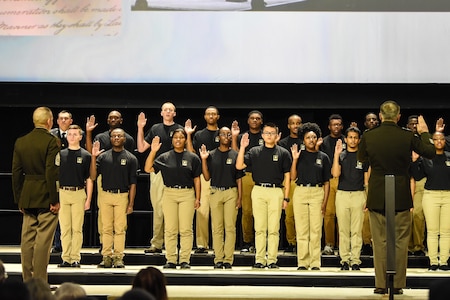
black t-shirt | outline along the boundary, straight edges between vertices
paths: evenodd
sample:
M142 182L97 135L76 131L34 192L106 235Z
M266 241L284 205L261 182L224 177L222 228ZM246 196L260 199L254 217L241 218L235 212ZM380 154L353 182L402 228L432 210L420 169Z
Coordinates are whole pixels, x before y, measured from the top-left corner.
M86 150L82 148L76 150L72 150L67 148L60 151L60 159L59 178L60 186L72 186L81 187L85 186L85 180L89 177L90 173L91 154Z
M302 143L299 138L293 138L289 136L287 136L279 141L278 145L286 149L291 155L291 148L294 144L298 144L300 150L300 146Z
M175 123L171 125L165 125L162 123L157 123L152 126L145 136L145 141L151 145L153 138L157 135L160 139L161 147L156 154L157 156L168 151L172 149L172 137L175 130L179 128L184 128L179 124Z
M99 141L100 143L100 149L104 149L106 151L112 149L110 133L110 131L109 130L102 133L97 134L94 139L94 141ZM135 140L132 136L125 132L126 142L125 140L124 148L129 151L129 152L134 153L136 146Z
M220 187L236 187L237 185L236 180L244 176L244 170L237 170L235 166L236 162L237 155L238 155L237 151L231 149L225 152L223 152L216 148L210 152L210 154L207 160L208 169L210 173L211 177L211 186Z
M432 160L421 157L415 162L411 164L411 170L413 175L416 180L419 180L425 177L427 178L424 188L428 190L450 190L450 152L445 151L445 154L437 154Z
M272 148L268 148L265 146L252 147L244 156L244 161L247 167L252 167L252 178L257 183L269 183L279 185L283 184L285 173L290 172L292 161L289 151L277 145Z
M219 146L219 135L218 137L219 130L215 130L213 131L209 130L205 128L201 130L197 132L196 132L193 138L193 146L194 150L198 153L201 146L202 146L203 143L208 151L215 149Z
M335 147L337 142L337 140L341 139L343 144L343 148L344 150L346 149L346 145L344 140L344 136L342 136L338 138L330 137L332 136L328 135L323 138L323 142L320 147L320 150L328 155L330 161L332 162L334 158Z
M314 185L318 184L322 184L330 180L331 176L331 164L328 155L321 151L315 152L310 152L306 151L301 151L300 156L297 162L297 185L304 184L302 185L310 184Z
M364 173L368 171L369 166L367 162L364 163L357 161L357 152L349 152L345 150L341 153L339 160L339 164L341 165L341 173L339 179L338 189L346 191L364 191Z
M251 148L264 145L264 141L261 134L261 131L255 134L250 132L251 131L247 131L249 139L249 144L246 148L245 151L248 152ZM248 167L244 170L247 172L252 172L252 167L248 165L246 166ZM240 146L240 142L243 134L240 134L238 137L238 146Z
M167 186L177 186L175 185L193 187L194 185L194 178L200 176L201 172L201 160L197 155L189 151L184 151L180 153L170 150L158 156L155 160L153 166L156 172L161 171L164 183Z
M124 190L129 190L129 185L137 183L137 178L138 160L132 153L127 150L117 152L110 149L100 155L97 159L97 165L98 173L102 175L102 186L103 190L112 190L117 189Z

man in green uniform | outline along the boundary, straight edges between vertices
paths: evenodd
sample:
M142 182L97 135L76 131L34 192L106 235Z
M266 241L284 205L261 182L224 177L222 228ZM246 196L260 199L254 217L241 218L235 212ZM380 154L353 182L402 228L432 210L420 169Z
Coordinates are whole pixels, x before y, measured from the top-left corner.
M38 107L33 114L34 129L26 135L17 139L14 148L12 167L12 183L14 199L23 215L23 220L21 238L21 259L23 280L26 281L32 278L41 278L47 283L48 279L47 268L50 256L50 250L58 219L59 199L57 191L58 167L55 162L60 150L58 139L50 133L53 123L53 116L51 110L46 107Z
M382 122L380 126L366 131L362 137L358 152L358 160L362 162L369 162L372 170L370 174L367 204L369 211L369 217L373 240L375 277L375 294L387 294L386 283L386 237L385 200L385 175L395 175L395 201L396 273L394 277L394 294L402 294L406 283L407 254L411 228L411 217L410 210L413 206L410 185L410 178L409 171L411 151L428 158L432 158L435 154L434 146L430 141L431 136L428 132L428 128L422 116L418 117L417 133L421 136L419 138L411 131L400 128L397 124L400 118L400 107L395 101L386 101L380 107L380 118Z

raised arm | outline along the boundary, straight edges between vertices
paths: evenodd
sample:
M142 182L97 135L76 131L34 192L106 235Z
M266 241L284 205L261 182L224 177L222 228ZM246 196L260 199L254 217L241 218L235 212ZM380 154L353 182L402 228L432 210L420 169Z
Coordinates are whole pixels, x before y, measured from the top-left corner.
M245 133L242 137L241 142L236 161L236 169L241 170L245 169L246 166L244 162L245 149L249 144L249 140L248 133Z
M342 140L340 139L338 139L336 143L334 154L333 162L332 166L331 173L333 177L339 177L341 174L341 166L339 163L340 154L341 154L343 149Z
M150 146L150 144L149 143L145 141L144 134L144 127L146 126L147 120L144 113L142 112L138 115L137 128L137 148L138 152L142 153L146 151Z
M153 172L154 172L154 170L153 166L157 151L160 149L161 145L159 136L155 136L152 141L151 148L151 150L145 162L144 169L144 171L148 173Z

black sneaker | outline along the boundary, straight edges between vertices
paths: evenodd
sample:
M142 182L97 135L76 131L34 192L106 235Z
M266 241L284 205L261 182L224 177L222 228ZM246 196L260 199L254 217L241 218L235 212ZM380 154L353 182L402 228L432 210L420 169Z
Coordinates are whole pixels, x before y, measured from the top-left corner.
M439 267L437 266L439 265L432 265L427 269L430 271L437 271Z
M423 250L419 250L414 252L414 256L418 256L422 257L426 255L424 251Z
M351 269L355 271L359 271L360 270L360 266L357 264L353 264L351 268Z
M373 254L373 249L371 245L369 244L364 244L361 249L361 255L368 256L372 256Z
M403 293L403 289L401 288L394 288L393 290L393 294L398 295L402 295Z
M242 254L243 253L247 253L251 252L252 244L250 243L244 243L241 249Z
M62 268L73 267L71 266L73 265L68 262L64 261L58 265L58 267Z
M204 248L200 247L201 248L197 248L194 252L194 253L199 254L207 254L208 252L208 250Z
M55 254L60 254L62 251L63 250L59 247L52 247L50 251L50 253Z
M384 288L375 288L374 290L374 294L383 294L381 295L387 294L387 290Z
M252 268L257 269L264 269L265 267L266 266L261 263L255 263Z
M318 267L312 267L311 270L315 271L319 271L321 269Z
M349 264L346 262L344 262L341 267L341 270L349 270Z
M450 267L447 265L441 265L440 267L439 265L439 270L446 271L450 271Z
M309 269L304 266L300 266L296 269L301 271L305 270L307 270Z
M180 268L183 269L189 269L192 267L188 264L190 263L184 262L183 261L180 265Z
M167 263L162 267L165 269L176 269L176 264L169 262Z
M72 268L80 268L80 262L73 262L71 265Z
M229 263L224 263L223 265L224 269L232 269L232 265Z
M157 248L153 246L152 246L149 248L144 250L144 253L150 254L157 253L162 253L162 249Z
M279 266L277 265L278 264L272 263L268 265L268 268L271 269L279 269Z
M224 267L224 263L223 262L219 262L214 265L214 269L223 269Z
M285 248L285 252L290 253L295 253L296 251L296 246L292 244L290 244Z

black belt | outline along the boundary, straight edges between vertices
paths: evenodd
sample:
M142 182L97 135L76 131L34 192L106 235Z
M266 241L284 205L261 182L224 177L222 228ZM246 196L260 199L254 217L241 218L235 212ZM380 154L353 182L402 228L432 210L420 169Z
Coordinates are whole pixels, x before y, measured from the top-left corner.
M307 183L309 184L298 184L298 186L305 187L321 187L324 185L321 183L317 184L313 184Z
M114 189L110 189L108 190L104 190L105 192L117 194L122 193L127 193L128 191L129 190Z
M60 186L60 189L70 191L76 191L84 189L84 187L72 186Z
M224 191L235 187L219 187L211 186L211 189L219 190L220 191Z
M168 188L181 189L191 189L194 187L190 186L185 186L176 185L172 186L167 186Z
M254 184L262 187L278 188L281 188L282 186L283 185L268 183L256 183Z

